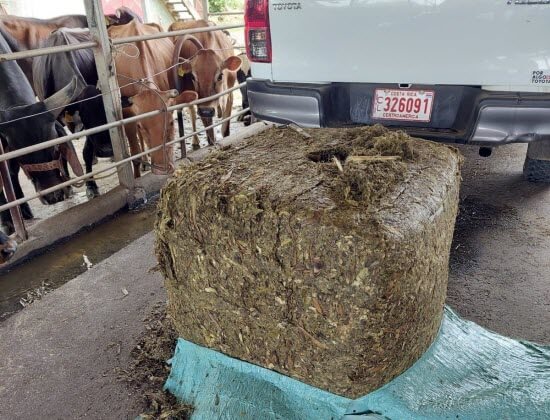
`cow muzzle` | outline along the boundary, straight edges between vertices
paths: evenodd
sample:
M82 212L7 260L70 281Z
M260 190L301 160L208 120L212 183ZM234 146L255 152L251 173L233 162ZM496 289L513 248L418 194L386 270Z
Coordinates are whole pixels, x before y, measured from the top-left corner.
M215 115L215 110L212 106L212 108L200 108L199 106L198 111L198 113L200 117L207 118L213 118Z

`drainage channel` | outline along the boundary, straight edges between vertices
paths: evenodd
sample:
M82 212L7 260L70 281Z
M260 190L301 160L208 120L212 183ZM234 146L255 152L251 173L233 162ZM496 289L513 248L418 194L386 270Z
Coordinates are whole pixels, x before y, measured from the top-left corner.
M136 211L124 211L90 229L86 229L68 240L61 243L44 253L34 257L8 271L0 272L0 322L4 320L44 294L59 287L95 265L153 229L156 207L156 202L151 202Z

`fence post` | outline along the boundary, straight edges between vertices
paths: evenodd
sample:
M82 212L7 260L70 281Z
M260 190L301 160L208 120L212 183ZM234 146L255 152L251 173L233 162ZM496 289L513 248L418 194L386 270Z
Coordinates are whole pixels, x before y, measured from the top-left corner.
M14 191L9 169L8 165L8 161L2 161L0 164L0 177L3 182L3 187L7 203L13 202L17 199ZM22 240L27 240L28 236L21 213L20 206L16 206L9 209L12 219L15 231L18 237ZM0 140L0 154L5 154L2 143Z
M209 11L208 0L201 0L202 2L202 18L207 21L208 21L209 15Z
M108 123L123 119L120 94L116 74L115 63L112 57L112 53L104 15L100 0L84 0L89 30L93 40L99 44L93 49L99 80L99 86L102 93L106 93L102 97ZM145 191L141 188L137 188L132 168L132 164L129 162L117 168L120 185L128 189L128 203L131 208L145 201ZM130 156L126 142L123 127L116 127L109 130L115 161L119 161Z

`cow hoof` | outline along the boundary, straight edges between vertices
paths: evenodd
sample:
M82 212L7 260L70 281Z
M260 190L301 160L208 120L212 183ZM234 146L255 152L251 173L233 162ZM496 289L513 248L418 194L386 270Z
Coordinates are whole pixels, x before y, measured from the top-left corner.
M148 171L152 170L151 169L151 164L149 162L143 161L140 163L141 171L145 172Z
M194 150L199 150L200 148L200 144L192 144L193 151Z
M28 203L24 203L20 206L22 215L25 220L30 220L34 218L34 216L30 207Z
M97 186L95 187L87 187L86 192L88 199L93 199L99 196L99 190Z

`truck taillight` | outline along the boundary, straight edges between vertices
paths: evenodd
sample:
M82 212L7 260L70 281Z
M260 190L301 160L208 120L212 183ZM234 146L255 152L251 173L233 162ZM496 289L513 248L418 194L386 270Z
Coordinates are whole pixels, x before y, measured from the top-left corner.
M259 62L270 63L272 58L271 40L269 22L269 0L246 0L245 5L245 38L248 58L253 62Z

